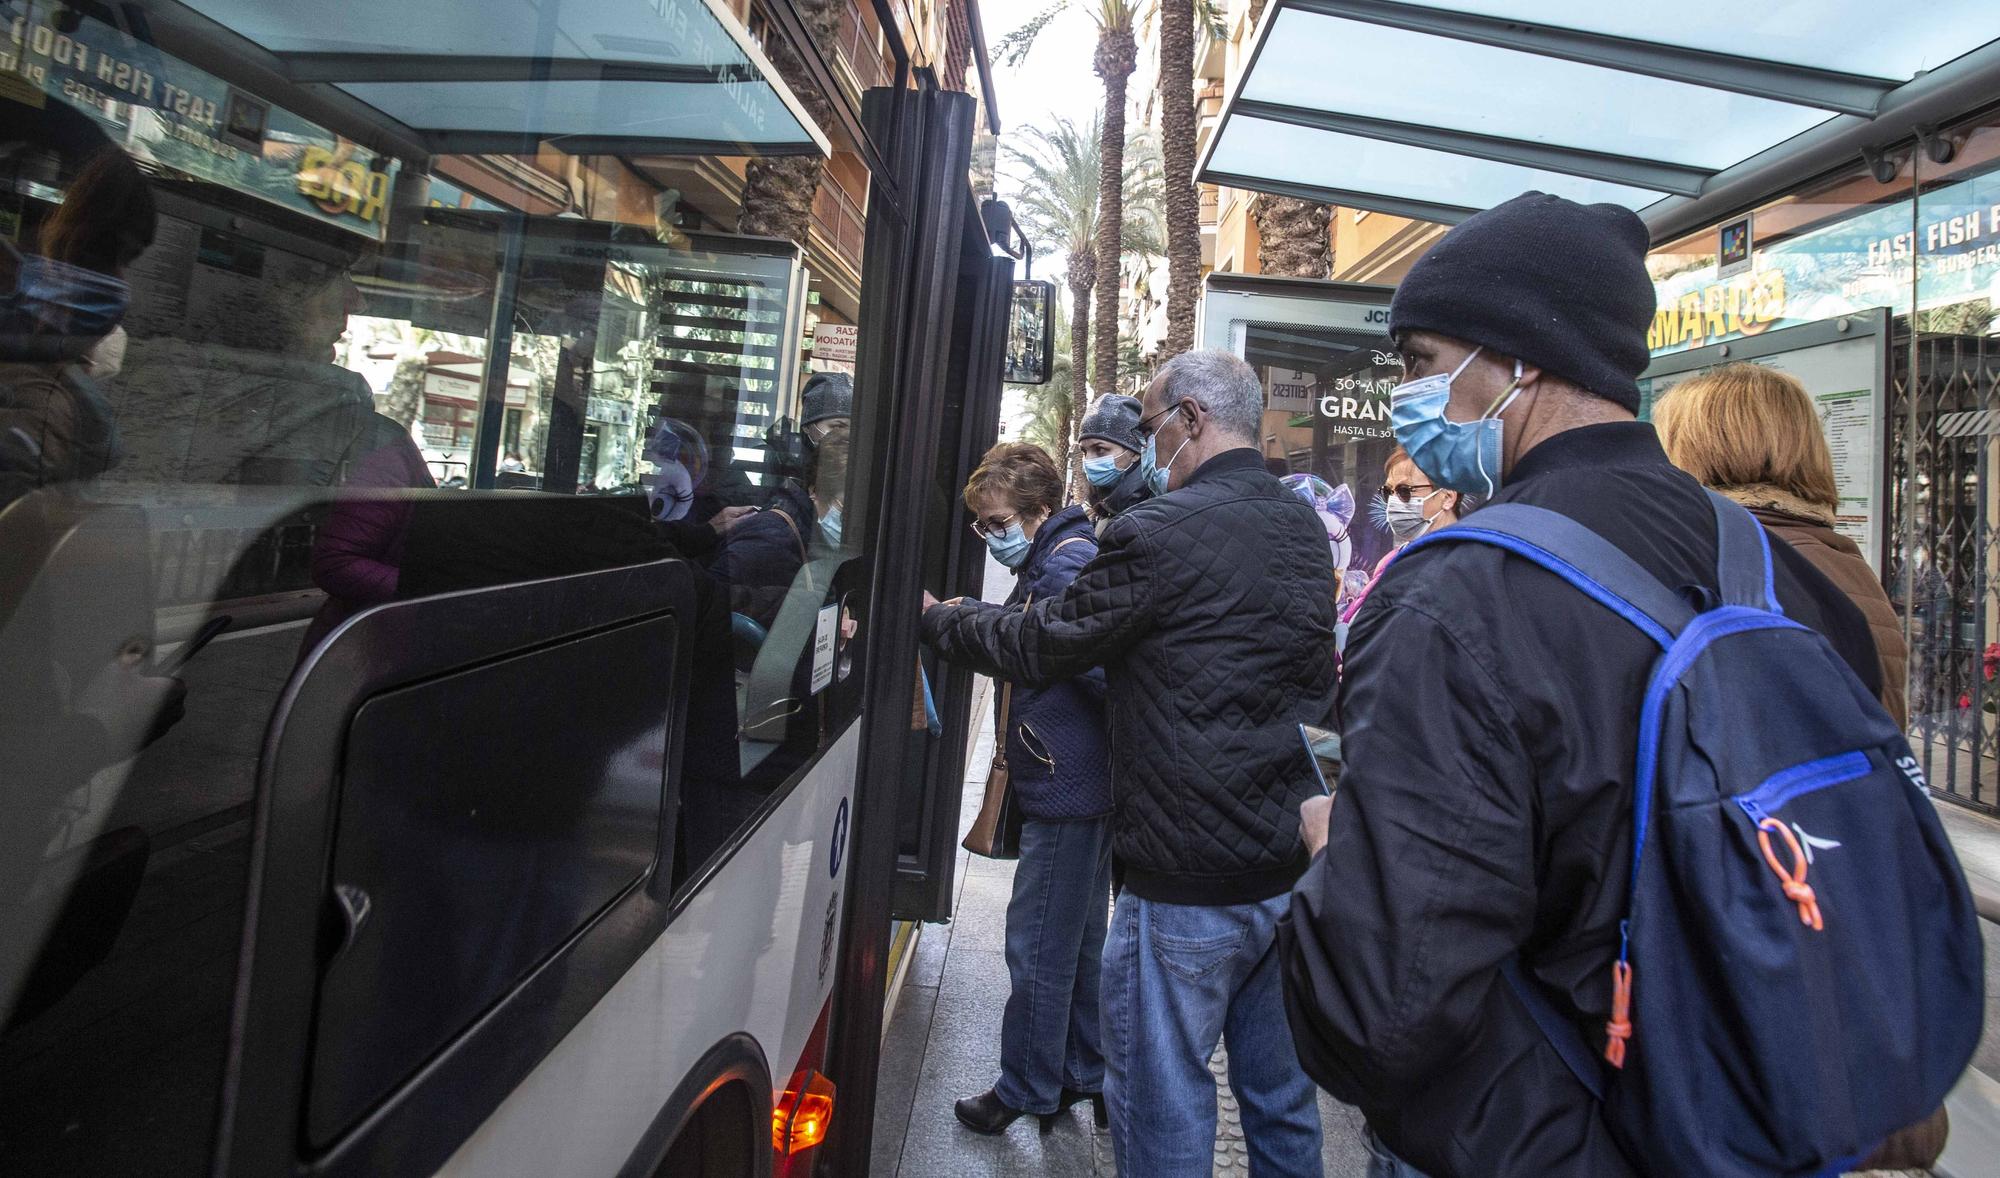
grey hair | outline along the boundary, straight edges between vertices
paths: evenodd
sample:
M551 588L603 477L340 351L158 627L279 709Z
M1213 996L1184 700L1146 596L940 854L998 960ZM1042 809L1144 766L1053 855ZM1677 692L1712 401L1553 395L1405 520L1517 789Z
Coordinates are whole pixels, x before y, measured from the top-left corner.
M1261 434L1264 397L1262 385L1254 369L1238 356L1218 348L1187 351L1168 361L1162 369L1164 398L1169 406L1191 399L1204 408L1226 434L1256 443Z

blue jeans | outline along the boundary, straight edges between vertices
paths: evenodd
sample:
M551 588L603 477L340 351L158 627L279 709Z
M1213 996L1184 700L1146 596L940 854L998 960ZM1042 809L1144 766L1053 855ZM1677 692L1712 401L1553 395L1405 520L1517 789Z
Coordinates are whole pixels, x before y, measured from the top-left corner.
M1321 1128L1315 1087L1299 1065L1282 1001L1281 974L1275 946L1276 924L1290 902L1285 894L1257 903L1222 906L1186 906L1144 900L1127 891L1118 898L1105 951L1104 1001L1107 1100L1118 1173L1136 1178L1207 1178L1212 1173L1216 1110L1214 1082L1208 1064L1219 1037L1227 1037L1229 1081L1239 1104L1252 1178L1321 1174Z
M1024 820L1006 924L1005 955L1011 982L1001 1026L1001 1075L993 1090L1007 1106L1030 1113L1054 1112L1064 1086L1095 1093L1103 1088L1104 1062L1100 1047L1099 996L1111 874L1111 852L1107 818L1068 821Z

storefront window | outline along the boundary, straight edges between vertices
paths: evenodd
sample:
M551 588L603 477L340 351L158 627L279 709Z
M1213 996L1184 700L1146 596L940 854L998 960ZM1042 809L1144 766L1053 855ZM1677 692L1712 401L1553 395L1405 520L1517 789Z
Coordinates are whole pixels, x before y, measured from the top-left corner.
M1835 523L1876 567L1904 626L1909 653L1908 688L1912 741L1931 785L1942 796L1989 809L2000 803L2000 746L1995 714L2000 708L2000 546L1996 544L1994 462L2000 458L2000 341L2000 126L1988 118L1885 153L1879 162L1804 187L1751 212L1659 248L1648 258L1660 303L1649 339L1655 359L1645 386L1647 405L1679 378L1713 365L1742 359L1798 375L1819 403L1836 470L1840 504Z
M2000 444L2000 317L2000 121L1991 118L1946 131L1914 151L1921 184L1914 215L1904 230L1915 267L1915 312L1903 332L1897 367L1901 405L1899 441L1908 470L1904 549L1910 556L1899 586L1911 648L1912 739L1931 785L1945 797L1990 809L2000 802L2000 761L1996 761L1996 713L2000 707L2000 517Z

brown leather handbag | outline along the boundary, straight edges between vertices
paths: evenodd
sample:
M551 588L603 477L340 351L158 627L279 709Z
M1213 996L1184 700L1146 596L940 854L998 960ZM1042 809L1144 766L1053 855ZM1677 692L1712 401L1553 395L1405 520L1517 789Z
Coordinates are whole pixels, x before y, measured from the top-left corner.
M975 854L996 859L1018 859L1022 816L1014 802L1009 784L1009 772L1005 756L1005 735L1008 729L1012 684L1003 684L997 713L996 745L979 814L962 842L962 847Z

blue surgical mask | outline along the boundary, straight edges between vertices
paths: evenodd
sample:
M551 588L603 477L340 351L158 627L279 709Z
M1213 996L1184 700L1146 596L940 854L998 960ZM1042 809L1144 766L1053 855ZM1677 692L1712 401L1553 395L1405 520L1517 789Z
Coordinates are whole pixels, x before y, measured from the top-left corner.
M6 248L19 260L15 290L0 296L0 331L29 331L84 338L99 338L108 334L120 323L129 305L131 289L126 282L90 269L39 255L21 256L10 246Z
M1019 523L1015 521L1003 530L986 534L984 540L997 560L1008 568L1018 568L1025 559L1031 543Z
M1191 439L1184 437L1183 441L1163 467L1157 465L1156 436L1148 434L1139 461L1148 487L1154 495L1164 495L1168 488L1168 475L1179 454Z
M1122 474L1122 469L1117 464L1115 456L1087 457L1082 463L1085 476L1090 485L1101 488L1110 486L1118 481Z
M1399 385L1390 393L1391 419L1394 436L1417 466L1444 488L1487 496L1497 492L1501 484L1503 425L1499 417L1520 393L1522 366L1517 359L1513 381L1478 420L1462 423L1450 421L1445 415L1453 382L1483 350L1477 348L1450 374L1435 374Z
M819 527L828 544L835 547L840 546L842 534L842 508L840 504L835 504L818 521Z
M1119 478L1107 489L1100 489L1095 505L1100 518L1111 517L1150 497L1152 493L1141 462L1136 461L1119 473Z

